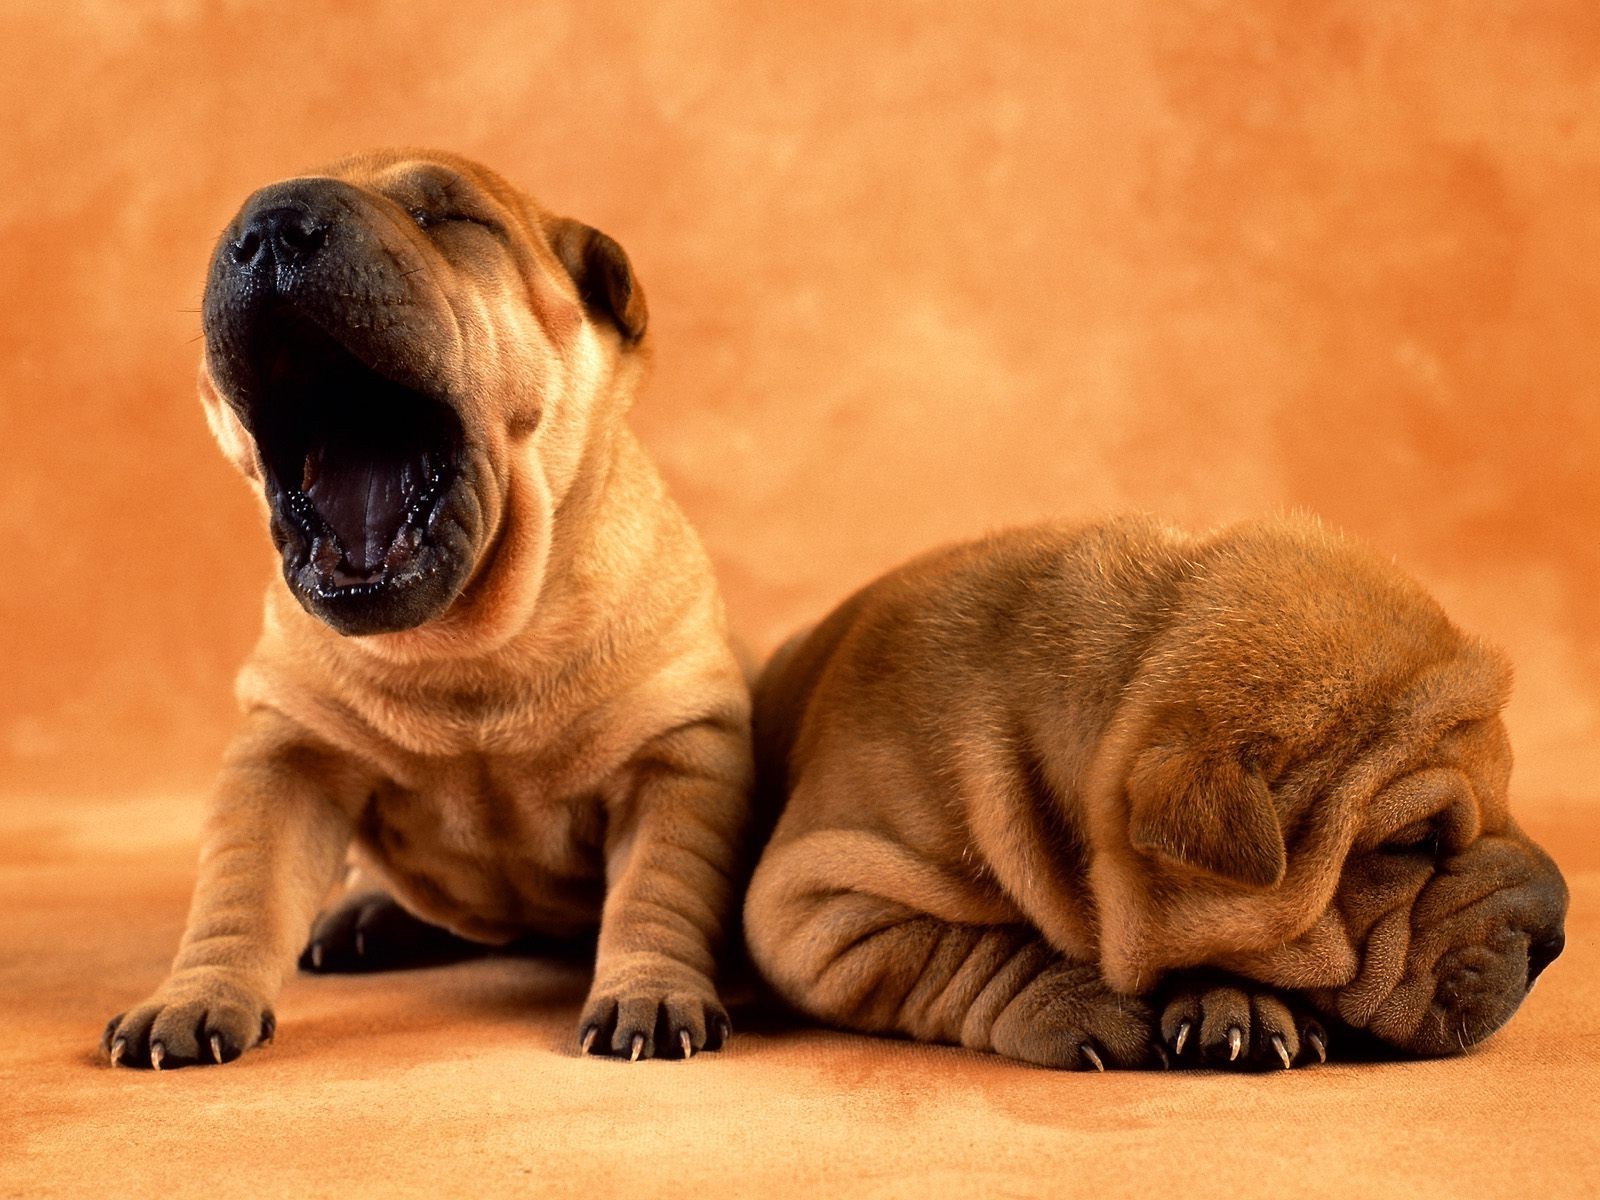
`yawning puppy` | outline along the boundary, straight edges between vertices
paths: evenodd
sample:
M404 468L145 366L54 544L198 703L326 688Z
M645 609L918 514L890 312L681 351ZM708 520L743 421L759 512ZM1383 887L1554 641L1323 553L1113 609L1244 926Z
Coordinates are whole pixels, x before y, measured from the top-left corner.
M1305 521L1260 522L1199 539L1145 520L1024 530L933 553L870 585L776 655L756 689L759 788L784 810L751 885L744 921L753 959L784 998L806 1013L844 1027L965 1045L1048 1066L1135 1066L1169 1053L1240 1065L1283 1064L1326 1052L1319 1013L1415 1054L1449 1054L1484 1038L1509 1018L1536 976L1560 951L1567 890L1550 859L1521 833L1506 811L1510 752L1500 715L1509 684L1502 659L1455 629L1435 603L1397 568Z
M104 1044L113 1062L158 1066L230 1060L272 1033L272 1003L349 848L384 891L363 890L322 922L307 959L316 968L392 962L437 949L443 929L482 943L599 930L595 980L579 1026L582 1049L638 1057L716 1048L729 1030L712 982L748 826L748 699L706 556L623 420L644 374L645 300L621 247L593 228L547 213L490 172L452 155L369 154L255 192L220 237L205 293L201 392L211 426L228 457L261 491L283 574L268 590L263 635L238 681L246 724L231 750L211 809L191 915L171 976L149 1000L110 1022Z

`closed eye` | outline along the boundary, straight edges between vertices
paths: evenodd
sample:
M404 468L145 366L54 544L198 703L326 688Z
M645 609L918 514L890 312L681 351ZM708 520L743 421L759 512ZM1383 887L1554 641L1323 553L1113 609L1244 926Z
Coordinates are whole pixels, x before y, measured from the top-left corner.
M440 210L436 211L419 208L407 209L408 214L416 225L424 230L450 224L467 224L479 226L498 236L503 232L497 223L486 218L464 211Z
M1380 847L1387 852L1399 854L1425 854L1431 857L1438 857L1442 850L1441 831L1434 821L1416 822L1390 836Z

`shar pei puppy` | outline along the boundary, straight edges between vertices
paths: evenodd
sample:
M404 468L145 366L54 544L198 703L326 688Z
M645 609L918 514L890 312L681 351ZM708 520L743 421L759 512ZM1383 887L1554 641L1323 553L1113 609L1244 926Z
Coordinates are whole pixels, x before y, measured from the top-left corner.
M1254 1068L1324 1060L1330 1028L1421 1056L1459 1052L1503 1025L1562 946L1566 888L1553 862L1513 822L1506 798L1512 756L1500 715L1510 680L1501 656L1457 630L1424 591L1393 565L1305 520L1260 521L1199 538L1141 518L1096 525L1021 530L931 553L868 586L775 655L757 686L755 727L762 802L783 806L748 893L744 924L753 959L777 993L802 1012L839 1027L961 1045L1056 1068L1127 1067L1173 1059Z
M267 589L263 632L237 683L245 717L213 795L190 916L170 976L148 999L110 1022L103 1045L113 1064L160 1066L229 1061L273 1034L273 1000L304 947L307 968L336 971L399 964L458 939L500 945L530 934L597 938L593 985L577 1028L583 1052L684 1058L719 1045L730 1030L712 980L736 907L737 862L749 852L749 698L705 552L623 419L646 372L646 300L621 246L585 223L551 214L488 170L450 154L372 153L266 187L249 197L217 242L204 295L201 397L216 440L263 500L283 572ZM360 881L306 936L351 851Z

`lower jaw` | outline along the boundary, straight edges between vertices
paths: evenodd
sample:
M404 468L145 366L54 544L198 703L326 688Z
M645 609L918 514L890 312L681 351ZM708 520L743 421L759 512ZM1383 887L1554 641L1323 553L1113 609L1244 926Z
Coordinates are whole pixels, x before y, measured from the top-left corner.
M351 595L355 588L326 592L305 588L290 578L289 589L306 611L343 636L361 636L397 632L416 627L437 615L435 606L410 603L404 591L387 587L376 589L365 595Z
M397 566L374 579L340 586L329 571L324 571L299 552L285 556L283 574L289 590L304 610L343 636L358 637L400 632L428 623L447 609L460 589L459 573L450 558L433 545L422 545L410 561Z
M1406 1057L1435 1058L1461 1054L1490 1037L1508 1022L1520 1006L1522 996L1486 996L1474 1000L1464 1007L1449 1009L1439 1002L1436 990L1419 1017L1408 1017L1405 1010L1416 1011L1413 1006L1381 1005L1372 1018L1358 1027L1345 1026L1360 1039L1370 1039L1374 1047L1380 1046Z
M1506 1024L1514 1014L1520 1003L1514 1002L1487 1006L1477 1006L1470 1012L1453 1014L1431 1007L1416 1031L1406 1040L1405 1049L1412 1054L1429 1057L1441 1057L1463 1053L1491 1036Z
M470 488L460 477L435 499L427 513L399 530L392 539L391 554L375 573L352 571L336 536L302 494L269 488L274 540L282 558L282 575L290 592L306 612L343 636L360 637L403 632L431 622L451 606L464 586L475 555L463 553L472 542Z

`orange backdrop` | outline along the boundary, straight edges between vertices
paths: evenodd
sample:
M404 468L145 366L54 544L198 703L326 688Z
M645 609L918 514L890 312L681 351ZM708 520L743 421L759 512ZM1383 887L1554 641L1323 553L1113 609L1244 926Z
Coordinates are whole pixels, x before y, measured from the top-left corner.
M997 4L429 3L85 3L6 6L0 25L0 546L2 788L13 796L191 794L208 780L234 720L229 679L253 639L271 559L253 501L210 446L193 392L200 287L212 238L249 189L370 144L439 144L477 157L626 245L650 297L658 368L635 422L716 556L736 626L761 648L884 568L932 543L1031 518L1144 508L1203 525L1285 505L1308 507L1392 552L1434 588L1462 624L1508 647L1520 670L1512 717L1524 802L1565 811L1600 803L1600 342L1600 29L1591 0L1414 3L1125 0Z

